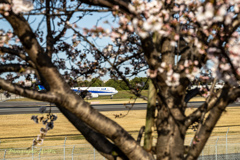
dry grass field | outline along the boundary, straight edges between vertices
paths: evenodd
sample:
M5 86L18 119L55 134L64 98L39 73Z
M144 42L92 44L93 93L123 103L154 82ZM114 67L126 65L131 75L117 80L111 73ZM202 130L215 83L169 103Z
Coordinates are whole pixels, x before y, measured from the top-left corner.
M239 135L240 138L240 107L230 107L228 108L227 108L226 112L223 113L221 117L213 131L212 136L219 136L226 135L226 133L229 127L229 135ZM195 109L188 109L188 113L193 111ZM192 131L187 132L190 134L191 134L194 132Z
M32 145L32 139L36 138L39 133L40 128L44 126L41 123L39 124L34 123L31 119L31 114L21 114L19 115L0 115L1 122L0 125L0 138L1 142L0 145L0 149L7 148L26 148ZM87 143L84 139L79 133L62 114L57 114L58 118L54 125L54 129L49 131L46 137L43 145L46 146L63 145L65 137L67 137L66 145L72 144ZM216 136L225 135L229 126L229 135L240 135L240 107L229 107L225 113L224 113L213 132L212 136ZM119 123L123 127L132 134L136 139L138 131L145 123L145 111L133 111L135 110L129 112L127 116L123 118L115 118L114 114L126 114L126 111L121 111L101 112L103 114ZM195 132L191 130L188 132L188 136L192 136ZM188 109L188 113L192 112L195 109Z
M28 147L32 144L32 140L38 136L41 127L45 127L41 123L37 124L31 120L31 114L20 114L18 115L0 115L1 122L0 125L0 138L1 142L0 144L0 148L23 148ZM49 131L46 137L43 145L49 146L58 145L63 145L65 137L67 137L66 144L70 144L87 143L84 139L75 128L71 124L62 114L57 114L58 118L54 124L54 129ZM116 112L101 112L105 115L115 120L119 123L131 133L136 134L138 130L145 122L144 118L145 114L145 111L132 111L124 118L117 118L116 120L114 114L124 114L128 113L124 111L122 112L114 111Z

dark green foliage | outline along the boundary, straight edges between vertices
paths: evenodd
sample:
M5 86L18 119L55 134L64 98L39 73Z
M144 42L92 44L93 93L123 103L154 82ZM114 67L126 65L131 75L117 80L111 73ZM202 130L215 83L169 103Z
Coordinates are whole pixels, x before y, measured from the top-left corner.
M139 88L137 89L142 90L142 88L145 90L147 90L149 85L147 79L148 78L140 77L135 77L134 79L130 80L127 81L131 84L131 86L134 88ZM113 87L118 90L129 90L129 88L123 80L119 80L109 79L104 85L104 86Z
M91 81L91 85L90 83L91 87L100 87L104 86L104 83L101 79L97 78L93 78Z

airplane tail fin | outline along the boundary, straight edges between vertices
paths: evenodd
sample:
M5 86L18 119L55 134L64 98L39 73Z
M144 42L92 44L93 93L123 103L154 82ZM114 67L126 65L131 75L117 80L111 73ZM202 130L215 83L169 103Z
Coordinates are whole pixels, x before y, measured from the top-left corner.
M38 85L38 91L41 91L46 90L44 86L42 85Z

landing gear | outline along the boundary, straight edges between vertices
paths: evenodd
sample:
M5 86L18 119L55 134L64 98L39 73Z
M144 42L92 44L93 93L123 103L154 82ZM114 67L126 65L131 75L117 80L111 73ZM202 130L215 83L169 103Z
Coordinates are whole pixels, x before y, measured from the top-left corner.
M111 95L110 99L113 99L113 95Z

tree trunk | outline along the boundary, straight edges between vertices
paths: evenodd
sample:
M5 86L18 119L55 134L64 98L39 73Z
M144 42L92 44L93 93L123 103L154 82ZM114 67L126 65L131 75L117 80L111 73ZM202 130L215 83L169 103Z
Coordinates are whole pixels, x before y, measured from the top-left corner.
M152 147L152 143L153 138L152 135L154 124L155 113L156 105L156 90L151 80L149 81L148 98L148 104L147 108L146 123L145 127L144 144L144 148L149 152L151 151Z
M158 131L157 147L156 149L157 155L157 159L160 160L182 160L184 157L184 143L185 135L181 130L181 125L175 123L175 121L170 115L169 117L162 121L162 123L158 125L157 129Z
M181 102L176 100L179 98L174 98L173 96L169 95L165 100L165 101L158 106L158 112L156 124L158 136L157 141L156 151L158 160L179 160L184 158L184 141L186 132L186 128L183 123L185 118L184 114L181 109Z

